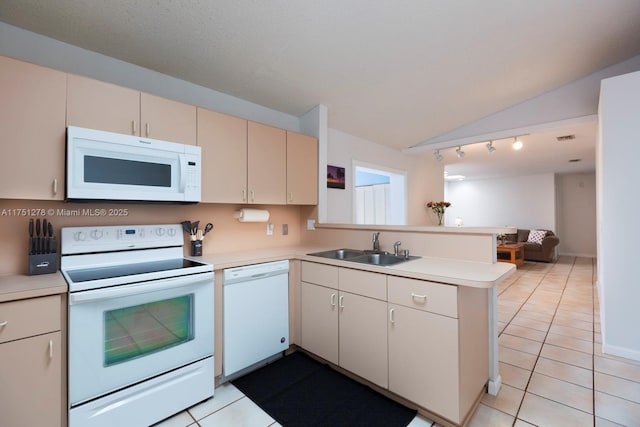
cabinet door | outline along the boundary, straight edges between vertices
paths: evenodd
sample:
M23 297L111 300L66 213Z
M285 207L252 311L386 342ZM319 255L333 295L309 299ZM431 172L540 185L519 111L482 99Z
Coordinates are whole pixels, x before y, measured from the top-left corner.
M2 425L19 427L44 426L60 426L62 421L61 350L61 334L60 331L0 344L0 382L4 391L0 400L0 418Z
M133 135L140 135L140 92L132 89L76 75L69 74L67 78L67 125L75 126Z
M197 135L198 145L202 147L202 202L233 203L247 203L247 121L242 119L198 107L197 112Z
M337 307L338 295L338 291L333 289L302 282L301 285L301 347L337 365L339 361L338 356L338 311Z
M339 360L340 366L384 388L388 386L387 326L386 310L387 306L386 302L345 292L340 292L339 299L339 347L340 351Z
M149 94L142 92L140 98L141 135L148 138L157 139L178 143L196 145L197 141L196 134L196 107L191 105L168 99Z
M459 407L458 335L457 320L447 317L415 309L389 304L389 322L388 326L389 350L389 390L397 394L457 423L461 422Z
M318 198L318 142L316 138L288 131L287 134L287 203L299 205L316 205Z
M253 122L248 122L248 181L249 203L256 204L286 204L286 131L281 129Z
M66 74L59 71L0 56L0 126L5 153L0 159L0 198L48 200L62 200L64 196L65 158L65 114Z

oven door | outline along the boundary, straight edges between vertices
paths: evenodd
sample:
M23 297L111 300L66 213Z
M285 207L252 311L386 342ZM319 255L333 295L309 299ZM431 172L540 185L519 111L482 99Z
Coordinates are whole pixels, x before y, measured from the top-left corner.
M72 406L207 357L212 356L214 347L214 299L213 272L73 293L69 296L69 404Z

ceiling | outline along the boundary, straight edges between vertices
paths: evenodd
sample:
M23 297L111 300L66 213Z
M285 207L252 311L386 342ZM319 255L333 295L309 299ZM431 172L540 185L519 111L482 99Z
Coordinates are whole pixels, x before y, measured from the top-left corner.
M179 78L299 117L319 103L329 107L329 127L397 149L407 148L551 90L640 53L640 0L543 0L533 1L491 0L476 1L416 0L295 0L182 0L122 0L100 1L74 0L1 0L0 21Z

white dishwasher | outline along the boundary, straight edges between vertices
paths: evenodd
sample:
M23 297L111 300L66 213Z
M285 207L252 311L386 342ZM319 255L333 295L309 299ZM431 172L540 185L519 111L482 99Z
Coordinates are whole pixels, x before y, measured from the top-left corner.
M275 355L289 348L289 323L288 282L289 260L225 269L223 273L223 380Z

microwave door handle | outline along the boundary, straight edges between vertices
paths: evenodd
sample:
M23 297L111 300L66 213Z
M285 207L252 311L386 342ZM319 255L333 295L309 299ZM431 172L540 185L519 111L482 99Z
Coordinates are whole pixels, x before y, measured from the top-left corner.
M74 293L71 293L69 297L69 305L75 305L85 303L97 302L110 299L147 293L157 291L183 287L187 285L204 281L209 281L213 284L214 275L212 271L195 276L191 275L185 277L171 278L165 279L146 284L140 284L124 285L113 287Z
M179 154L180 168L180 183L179 187L180 189L180 193L184 193L185 192L187 176L187 163L186 156L183 154Z

